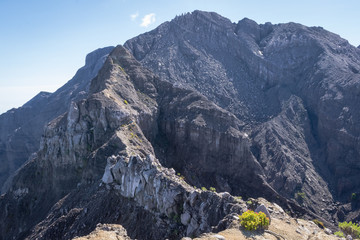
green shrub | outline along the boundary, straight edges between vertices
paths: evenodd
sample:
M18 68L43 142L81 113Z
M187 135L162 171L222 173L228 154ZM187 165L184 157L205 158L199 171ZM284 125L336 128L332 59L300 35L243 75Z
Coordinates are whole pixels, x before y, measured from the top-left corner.
M340 231L338 231L334 233L334 235L341 238L345 237L344 233Z
M360 226L357 224L351 222L351 221L349 222L341 222L339 223L339 227L345 235L350 235L354 238L360 238Z
M245 212L240 216L239 215L241 227L242 226L247 230L256 230L259 228L267 228L269 225L269 218L262 212L257 213L251 210L249 210Z
M306 196L304 192L298 192L295 194L295 198L299 200L302 199L300 200L304 200Z
M216 189L214 187L210 187L210 191L215 192L216 192Z
M203 191L207 191L207 188L205 187L201 187L202 192Z
M357 198L357 194L356 193L352 193L351 198L352 200L356 200Z
M241 199L242 201L242 197L240 196L235 196L235 199L240 201Z

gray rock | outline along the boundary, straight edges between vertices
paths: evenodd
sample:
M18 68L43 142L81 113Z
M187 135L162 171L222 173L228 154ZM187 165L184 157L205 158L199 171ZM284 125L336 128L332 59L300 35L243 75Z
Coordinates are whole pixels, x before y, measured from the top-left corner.
M270 224L271 222L271 218L270 214L265 205L262 204L258 206L255 210L255 212L260 213L258 212L262 212L269 218Z
M184 212L186 213L181 214L181 223L184 225L188 225L188 224L190 221L191 217L189 213L188 212Z
M325 228L324 231L326 234L331 235L332 233L332 232L329 228Z

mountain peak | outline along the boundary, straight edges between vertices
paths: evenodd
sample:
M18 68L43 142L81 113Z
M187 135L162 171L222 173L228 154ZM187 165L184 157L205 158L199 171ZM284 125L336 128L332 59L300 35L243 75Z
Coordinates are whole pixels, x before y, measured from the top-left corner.
M101 57L109 53L115 47L111 46L107 46L109 47L99 48L93 51L88 54L87 55L85 61L85 65L92 65Z

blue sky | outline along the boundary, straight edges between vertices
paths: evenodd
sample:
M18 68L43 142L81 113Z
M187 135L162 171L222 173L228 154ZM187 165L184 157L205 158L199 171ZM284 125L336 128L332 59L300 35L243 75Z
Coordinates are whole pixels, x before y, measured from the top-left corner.
M269 0L248 1L236 0L166 0L153 1L121 0L0 0L0 114L13 107L19 107L42 90L53 91L71 79L77 69L84 65L86 54L101 47L123 44L126 40L136 36L141 33L151 30L163 22L171 20L177 15L195 10L214 11L235 22L245 17L252 19L259 23L271 22L275 23L296 22L309 26L321 26L330 31L335 32L355 46L360 45L360 16L358 12L360 8L360 0L335 1L331 0L305 0L301 1Z

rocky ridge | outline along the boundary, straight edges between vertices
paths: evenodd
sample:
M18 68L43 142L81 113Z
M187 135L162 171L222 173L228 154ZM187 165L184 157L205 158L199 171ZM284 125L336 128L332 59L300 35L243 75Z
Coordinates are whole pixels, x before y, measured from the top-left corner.
M324 229L315 224L313 221L293 218L284 212L284 210L278 205L267 202L265 199L260 198L252 200L258 204L262 204L266 205L266 208L270 210L272 223L268 229L264 231L257 231L253 232L244 230L239 226L239 221L237 216L232 216L232 220L229 220L229 225L227 229L216 233L205 233L194 239L199 240L203 239L210 240L217 240L221 239L238 240L252 239L259 240L275 240L280 239L297 240L301 239L320 240L335 240L340 238L333 235L329 229ZM114 236L114 239L122 240L123 239L131 239L126 233L121 225L99 225L92 233L86 236L74 239L79 240L86 240L84 239L98 240L103 239L106 235L110 240L110 236ZM185 237L181 240L189 240L192 238Z

